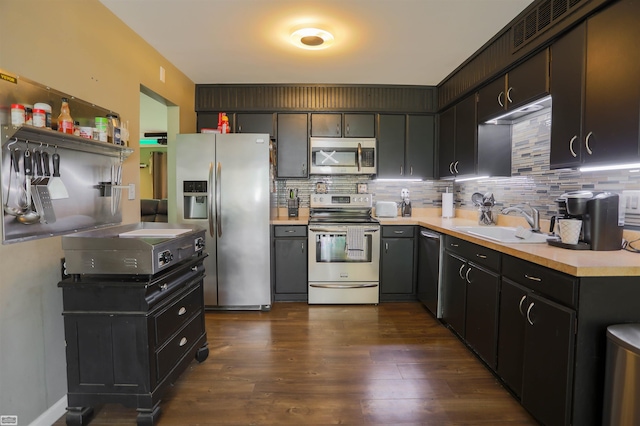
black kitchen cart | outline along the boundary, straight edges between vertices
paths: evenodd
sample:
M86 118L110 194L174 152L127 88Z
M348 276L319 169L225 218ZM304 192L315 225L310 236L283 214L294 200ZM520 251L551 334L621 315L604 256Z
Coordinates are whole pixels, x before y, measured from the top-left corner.
M153 425L160 413L160 402L168 386L174 383L194 358L202 363L209 355L204 319L203 279L204 275L203 261L206 255L199 255L184 261L164 273L153 275L74 275L60 282L63 293L63 307L67 360L68 402L66 421L68 425L85 425L92 419L93 407L109 403L118 403L138 410L137 425Z

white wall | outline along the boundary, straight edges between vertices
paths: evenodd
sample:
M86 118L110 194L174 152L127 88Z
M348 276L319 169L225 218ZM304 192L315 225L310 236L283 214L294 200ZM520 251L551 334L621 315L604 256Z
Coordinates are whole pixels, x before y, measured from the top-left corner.
M29 79L119 113L124 121L129 120L131 136L130 145L135 151L124 164L123 182L139 184L139 157L137 136L139 132L140 88L144 86L177 106L179 129L184 132L194 132L196 120L194 109L195 84L179 71L118 19L97 0L0 0L0 69ZM20 425L28 424L66 395L66 363L63 327L61 291L57 286L60 276L59 260L63 255L60 236L0 246L0 415L17 415ZM123 200L123 223L139 221L139 197L132 201ZM159 81L159 66L166 68L166 84Z

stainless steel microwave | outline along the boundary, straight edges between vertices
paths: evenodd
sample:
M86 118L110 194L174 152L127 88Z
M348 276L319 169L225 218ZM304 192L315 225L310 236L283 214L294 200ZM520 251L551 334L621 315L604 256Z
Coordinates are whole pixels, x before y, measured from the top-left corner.
M310 137L310 174L323 175L333 175L340 174L344 175L355 174L373 175L376 174L376 138L330 138Z

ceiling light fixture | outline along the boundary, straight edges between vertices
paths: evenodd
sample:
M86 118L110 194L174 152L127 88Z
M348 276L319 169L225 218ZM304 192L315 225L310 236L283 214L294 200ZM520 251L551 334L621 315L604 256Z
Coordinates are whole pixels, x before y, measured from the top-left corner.
M334 39L332 34L324 30L315 28L303 28L293 32L291 35L291 40L294 45L301 48L311 50L318 50L327 48L333 43Z

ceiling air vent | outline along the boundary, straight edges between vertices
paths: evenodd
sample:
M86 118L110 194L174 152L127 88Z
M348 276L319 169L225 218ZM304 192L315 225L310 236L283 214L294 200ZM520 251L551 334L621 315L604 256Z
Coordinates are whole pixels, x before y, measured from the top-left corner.
M567 16L580 6L588 2L590 0L542 0L533 5L522 18L514 23L511 29L513 44L513 51L516 51L539 36L557 21Z

